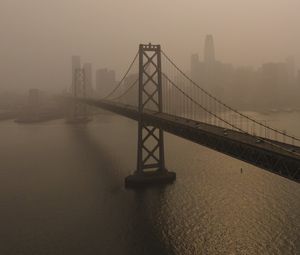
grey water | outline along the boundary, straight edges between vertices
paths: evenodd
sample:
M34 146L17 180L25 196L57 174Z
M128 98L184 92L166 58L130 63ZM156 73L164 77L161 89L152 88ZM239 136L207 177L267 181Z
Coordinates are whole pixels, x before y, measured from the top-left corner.
M171 254L300 254L300 185L255 167L169 134L165 135L166 162L168 169L177 172L177 181L172 185L136 191L124 189L124 178L135 170L136 160L137 127L135 122L113 115L99 115L86 125L67 125L62 119L44 123L23 125L8 121L0 122L0 255L15 255L106 254L136 255ZM300 137L300 113L283 113L264 116L256 114L258 118L268 119L271 125L288 130ZM239 171L243 167L243 174Z

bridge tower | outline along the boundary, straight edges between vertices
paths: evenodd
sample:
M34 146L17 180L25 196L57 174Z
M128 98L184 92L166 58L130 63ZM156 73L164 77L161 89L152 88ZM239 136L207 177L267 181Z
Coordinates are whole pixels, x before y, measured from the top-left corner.
M149 124L143 117L144 113L148 109L162 113L163 105L162 91L161 50L160 45L144 44L139 45L139 79L138 102L139 115L138 126L138 137L137 160L137 169L133 175L128 176L125 180L126 187L143 186L150 184L167 183L172 182L176 179L176 175L174 172L170 172L165 168L164 147L164 139L163 130Z
M70 103L72 104L70 108L69 115L67 119L67 122L72 124L79 123L85 123L89 121L88 115L87 112L87 106L84 104L74 101ZM85 72L83 68L76 68L73 73L72 92L74 98L85 98L86 96Z

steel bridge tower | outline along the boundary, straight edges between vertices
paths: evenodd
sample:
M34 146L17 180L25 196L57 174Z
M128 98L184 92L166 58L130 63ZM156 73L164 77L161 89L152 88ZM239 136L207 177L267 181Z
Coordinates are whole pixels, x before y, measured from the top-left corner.
M164 148L164 137L162 129L151 125L143 118L144 113L149 109L159 112L162 112L163 107L162 88L162 77L161 54L161 50L160 45L144 44L139 45L139 78L138 101L138 109L139 113L138 126L138 137L137 160L137 169L134 174L129 176L125 180L126 187L133 186L143 186L148 184L152 184L173 182L176 178L176 174L168 171L165 167Z
M83 68L76 68L74 71L73 76L72 89L72 93L75 99L78 98L86 98L86 81L85 72ZM87 109L86 105L79 102L73 101L71 106L67 120L68 123L85 123L89 121Z

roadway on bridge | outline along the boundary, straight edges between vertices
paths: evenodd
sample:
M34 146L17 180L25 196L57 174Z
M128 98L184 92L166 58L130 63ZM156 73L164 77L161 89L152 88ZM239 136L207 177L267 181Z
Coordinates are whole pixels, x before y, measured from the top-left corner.
M157 112L149 110L144 110L143 114L151 116L156 118L162 121L168 121L172 122L177 125L187 127L194 129L226 139L231 140L251 146L257 148L274 153L288 157L300 161L300 147L263 138L244 133L229 129L226 129L198 121L187 119L183 117L175 116L170 114L162 113ZM135 120L138 120L139 115L137 107L120 103L118 102L112 102L107 100L85 99L81 99L91 105L97 106L105 109L119 114L122 112L125 116Z

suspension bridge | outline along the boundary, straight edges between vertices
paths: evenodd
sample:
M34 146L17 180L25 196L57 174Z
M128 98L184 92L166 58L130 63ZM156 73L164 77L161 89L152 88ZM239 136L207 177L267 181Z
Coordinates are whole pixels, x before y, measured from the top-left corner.
M141 44L138 51L125 74L118 84L105 98L87 97L85 92L84 69L76 69L73 85L73 95L71 99L74 104L73 121L86 119L86 109L87 105L101 108L129 118L138 122L137 168L135 172L126 178L125 182L126 186L133 186L165 182L173 182L176 178L176 174L167 170L164 157L164 131L191 141L273 173L300 183L300 139L283 131L278 130L239 111L228 105L195 82L175 64L173 60L161 49L160 45L146 44Z

